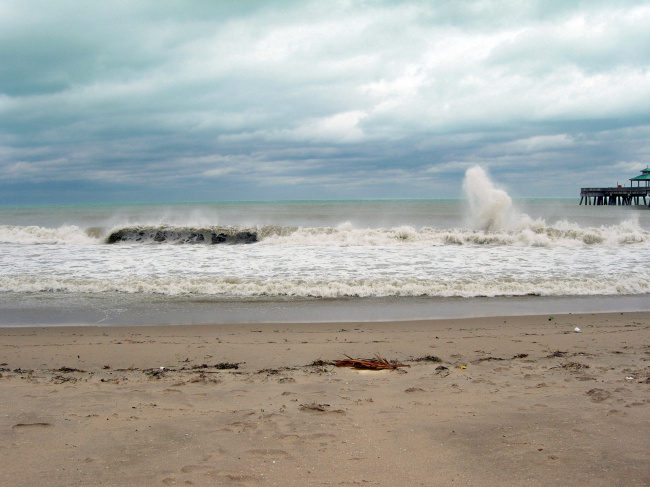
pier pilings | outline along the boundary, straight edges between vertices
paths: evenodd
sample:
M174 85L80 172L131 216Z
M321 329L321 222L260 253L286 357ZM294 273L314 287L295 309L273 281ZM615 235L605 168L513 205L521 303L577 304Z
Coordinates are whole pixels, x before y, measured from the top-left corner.
M614 188L581 188L581 197L580 204L600 206L638 206L642 205L646 206L650 206L650 187L618 187Z

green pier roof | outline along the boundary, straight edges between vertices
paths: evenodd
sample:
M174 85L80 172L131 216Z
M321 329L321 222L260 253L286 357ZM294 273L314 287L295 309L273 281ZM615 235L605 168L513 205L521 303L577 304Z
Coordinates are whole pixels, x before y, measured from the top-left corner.
M630 181L650 181L650 166L646 168L641 170L642 174L638 176L631 178L630 177Z

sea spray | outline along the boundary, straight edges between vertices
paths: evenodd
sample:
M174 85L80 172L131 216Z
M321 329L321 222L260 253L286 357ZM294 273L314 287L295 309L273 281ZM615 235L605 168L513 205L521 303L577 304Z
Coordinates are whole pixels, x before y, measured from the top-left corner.
M600 245L615 247L624 245L643 244L650 242L650 234L640 226L638 215L633 215L616 225L595 227L582 227L577 223L564 220L548 225L544 219L534 219L527 215L516 210L510 197L506 191L496 187L482 167L474 166L466 171L463 188L468 201L469 211L468 219L474 231L454 231L455 235L450 235L445 243L470 243L482 245L508 245L546 247L570 247Z
M469 205L471 225L475 228L486 231L507 230L512 229L516 214L512 207L512 200L506 191L496 188L483 168L475 166L466 171L463 187Z

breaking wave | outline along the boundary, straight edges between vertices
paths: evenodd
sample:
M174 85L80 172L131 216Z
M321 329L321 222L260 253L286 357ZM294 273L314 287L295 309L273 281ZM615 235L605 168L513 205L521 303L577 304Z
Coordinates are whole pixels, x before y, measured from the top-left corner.
M56 228L49 228L37 226L22 226L2 225L0 228L0 244L54 244L58 245L73 244L89 244L96 243L96 238L77 226L63 226Z
M201 228L169 227L165 226L159 227L153 227L130 227L124 228L111 232L105 240L109 244L123 242L164 243L189 244L193 243L218 244L227 243L231 244L254 243L258 241L258 236L256 232L231 228Z
M616 225L584 228L576 224L562 221L549 226L542 220L521 220L517 228L505 230L440 229L425 227L417 229L409 226L390 228L355 228L348 224L332 227L296 227L272 226L242 227L179 227L163 225L153 226L137 226L112 229L92 228L84 229L74 226L64 226L57 228L48 228L32 226L0 226L0 243L29 245L42 244L72 245L115 244L237 244L315 246L399 246L403 245L430 246L455 245L539 247L573 247L596 246L612 247L650 244L650 233L641 228L637 220L633 218Z
M138 278L117 280L99 279L49 278L45 277L19 278L6 277L0 279L0 292L15 292L28 293L47 292L100 294L104 293L155 294L174 296L191 295L220 297L225 299L266 297L315 298L378 297L492 297L536 295L541 296L583 296L606 295L629 295L650 293L650 282L642 277L629 277L610 280L595 279L538 279L518 281L487 279L466 279L447 281L395 279L391 280L378 280L368 279L333 281L301 280L282 280L221 278L165 279Z
M515 230L490 231L457 229L436 229L427 227L419 229L407 226L388 229L356 229L345 226L334 228L300 228L286 232L266 235L262 243L271 244L346 246L378 246L411 245L436 246L449 245L503 246L565 247L598 245L607 246L617 246L650 243L650 233L643 230L636 220L628 220L618 225L595 228L583 228L567 222L559 222L552 226L547 226L542 222L531 222Z

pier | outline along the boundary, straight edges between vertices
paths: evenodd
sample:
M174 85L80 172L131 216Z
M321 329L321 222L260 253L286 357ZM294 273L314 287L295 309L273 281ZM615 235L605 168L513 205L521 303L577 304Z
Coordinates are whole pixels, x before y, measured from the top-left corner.
M611 187L613 188L581 188L581 197L580 204L591 205L648 205L647 199L650 198L650 188Z
M628 187L619 186L615 187L595 188L581 188L580 196L581 196L580 204L603 206L612 206L621 205L625 206L638 205L642 205L646 206L650 205L650 166L642 171L641 175L630 179L631 185ZM637 182L637 187L633 186L634 182ZM645 183L644 187L641 183Z

